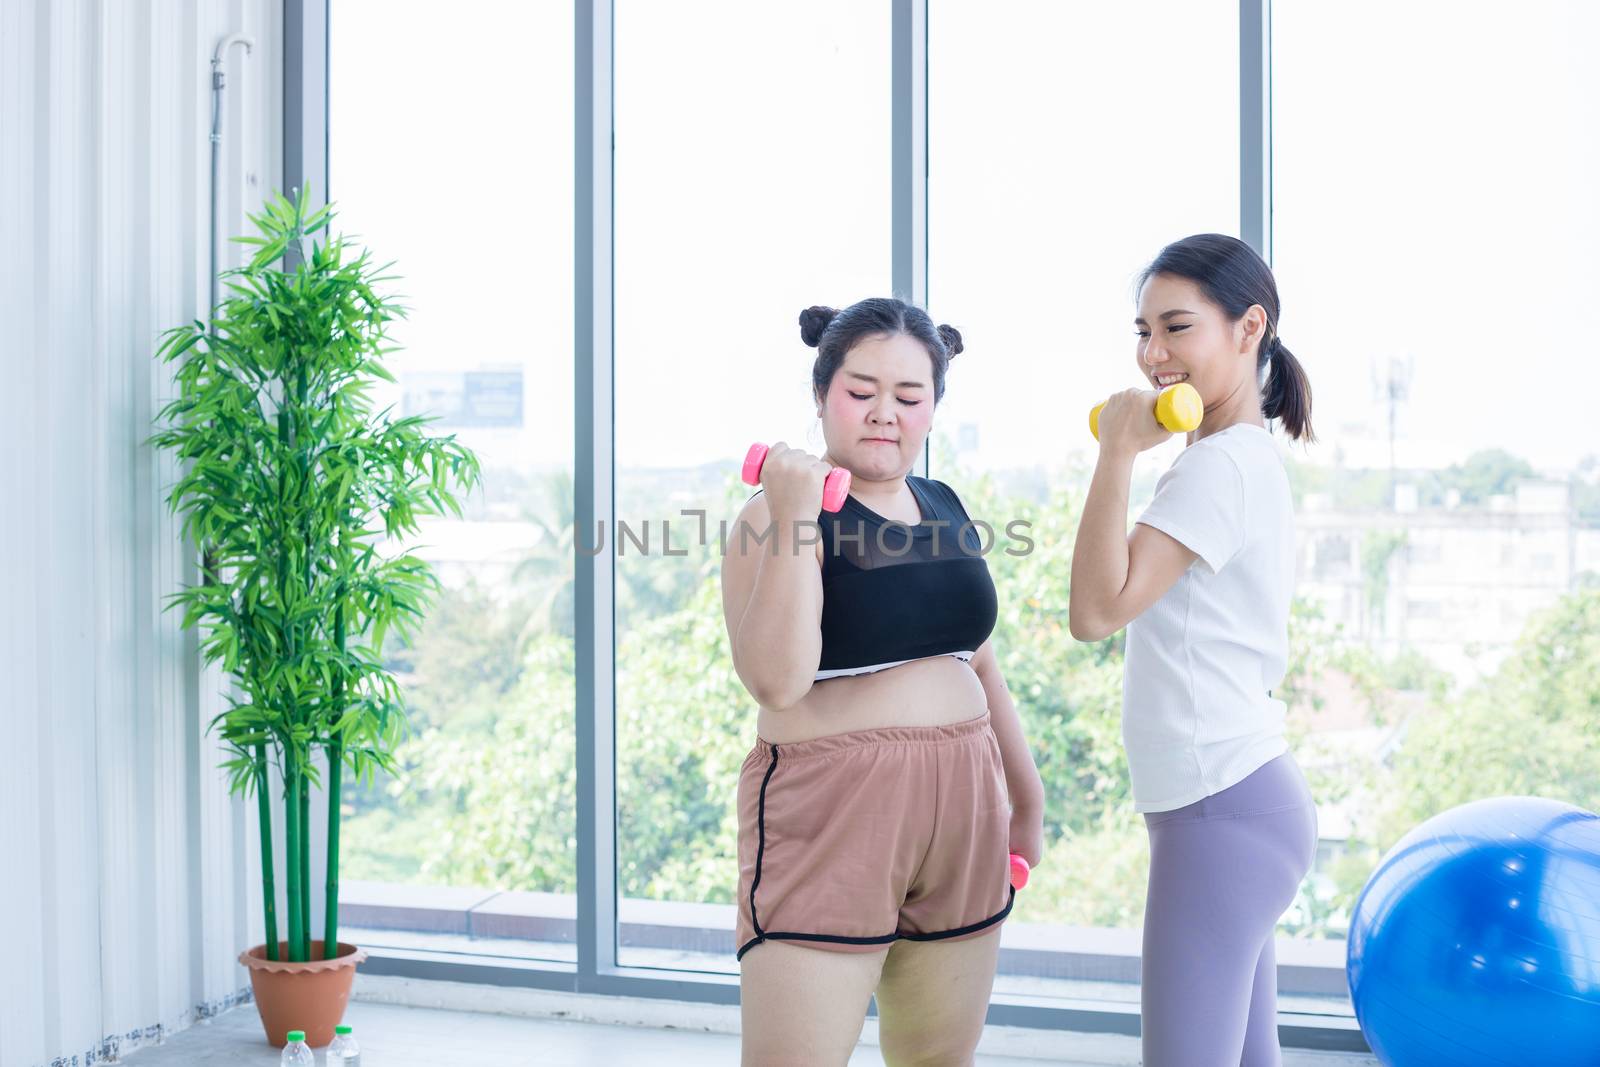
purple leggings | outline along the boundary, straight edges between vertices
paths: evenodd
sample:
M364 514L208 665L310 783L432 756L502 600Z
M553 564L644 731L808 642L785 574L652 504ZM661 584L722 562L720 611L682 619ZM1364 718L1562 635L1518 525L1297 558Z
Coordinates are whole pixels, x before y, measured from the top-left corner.
M1311 866L1317 841L1317 817L1311 794L1297 762L1287 753L1272 760L1235 785L1183 808L1145 815L1151 850L1142 957L1142 1045L1144 1067L1275 1067L1281 1063L1277 1031L1275 927Z

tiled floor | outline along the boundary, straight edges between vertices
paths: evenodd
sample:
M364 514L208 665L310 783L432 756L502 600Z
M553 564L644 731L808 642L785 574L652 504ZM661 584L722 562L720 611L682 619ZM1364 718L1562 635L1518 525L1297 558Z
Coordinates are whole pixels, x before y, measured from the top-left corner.
M738 1006L622 997L359 974L345 1016L362 1044L364 1067L475 1067L479 1064L578 1067L646 1064L655 1067L710 1067L739 1064ZM1138 1039L1117 1034L1084 1034L991 1025L986 1027L976 1064L983 1067L1136 1067L1139 1061ZM164 1044L129 1053L123 1060L134 1067L191 1067L195 1065L276 1065L281 1052L267 1044L255 1005L250 1002L171 1037ZM1367 1055L1289 1050L1283 1056L1284 1067L1377 1067L1377 1061ZM869 1017L850 1065L858 1067L883 1063L876 1043L877 1020Z
M353 1001L345 1014L362 1046L363 1067L472 1067L477 1064L581 1067L646 1064L656 1067L707 1067L739 1063L739 1038L733 1035L534 1019ZM277 1065L280 1051L267 1045L255 1006L248 1003L208 1023L195 1026L159 1046L141 1050L123 1058L130 1067L189 1067L193 1065ZM1043 1060L978 1056L978 1067L1041 1067ZM850 1067L882 1064L877 1047L859 1046ZM322 1050L316 1050L318 1067L323 1067Z

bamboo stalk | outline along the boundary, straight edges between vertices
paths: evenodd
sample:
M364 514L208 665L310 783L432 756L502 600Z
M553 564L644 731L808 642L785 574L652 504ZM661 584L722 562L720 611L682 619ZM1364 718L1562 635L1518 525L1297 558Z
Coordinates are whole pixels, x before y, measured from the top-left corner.
M264 897L266 959L280 960L276 909L274 869L275 861L272 843L272 825L268 769L264 743L255 745L255 757L258 799Z
M302 830L300 822L300 773L290 744L285 751L286 772L285 783L287 890L289 919L289 952L291 961L305 962L303 943L305 931L300 863Z
M302 774L298 799L300 810L300 823L302 828L300 865L301 893L303 908L302 950L307 960L311 959L313 914L311 903L310 822L309 775ZM309 520L302 509L302 517L298 540L301 555L302 573L299 577L305 596L310 597L312 589L312 549L309 533ZM296 451L287 460L297 467L297 484L302 497L307 494L309 471L303 455L298 422L292 416L289 422L291 447ZM303 360L298 362L295 373L295 416L304 416L307 410L307 394L306 367ZM311 759L311 747L307 745L307 761Z
M328 749L327 795L328 799L328 830L325 897L325 919L324 952L326 957L337 953L337 941L341 806L342 734L336 729L343 716L343 673L335 677L333 685L333 737ZM346 632L344 607L342 599L335 610L335 642L342 661L346 648Z
M328 822L327 873L325 887L325 919L324 954L336 953L337 947L340 835L340 808L342 743L336 738L328 747Z
M284 740L284 774L286 889L289 918L288 941L290 961L304 962L308 960L302 947L305 933L304 898L300 871L301 843L304 827L300 819L299 771L293 748L294 742L286 733ZM287 584L286 549L280 541L275 544L280 605L287 602ZM280 445L287 445L290 441L287 404L282 404L277 413L277 432ZM286 473L281 464L278 471L278 502L280 515L285 505ZM288 626L284 634L288 659L292 661L295 650L293 626ZM291 699L287 717L289 728L293 727L297 711Z
M301 773L299 798L300 814L300 823L303 829L300 842L300 862L301 896L303 903L302 930L302 950L305 959L311 960L311 939L312 919L310 877L310 825L309 776Z

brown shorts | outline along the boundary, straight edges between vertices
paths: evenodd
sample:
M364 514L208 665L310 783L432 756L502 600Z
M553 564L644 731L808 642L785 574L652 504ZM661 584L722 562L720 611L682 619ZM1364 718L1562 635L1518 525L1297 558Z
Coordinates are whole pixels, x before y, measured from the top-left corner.
M739 828L738 959L763 940L782 940L831 951L872 952L901 938L925 941L962 939L979 935L1006 919L1015 896L1009 882L1009 805L1000 750L987 711L978 718L941 726L879 728L775 746L759 739L743 763L738 788Z

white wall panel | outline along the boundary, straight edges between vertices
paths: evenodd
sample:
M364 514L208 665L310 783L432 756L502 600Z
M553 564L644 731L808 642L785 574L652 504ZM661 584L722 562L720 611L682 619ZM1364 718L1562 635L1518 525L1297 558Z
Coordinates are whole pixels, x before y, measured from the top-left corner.
M220 38L238 30L255 37L253 52L229 52L219 220L224 255L281 171L281 3L276 0L0 0L0 468L0 956L0 1067L103 1062L235 1002L249 984L236 953L261 935L252 822L216 767L222 753L204 727L222 705L218 675L198 672L196 643L163 608L167 596L193 577L193 564L162 499L176 476L172 460L144 446L155 412L172 394L170 374L153 359L161 330L203 315L206 301L211 53Z

